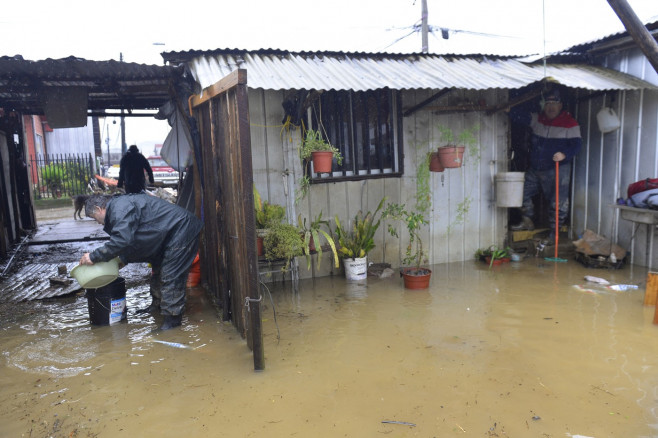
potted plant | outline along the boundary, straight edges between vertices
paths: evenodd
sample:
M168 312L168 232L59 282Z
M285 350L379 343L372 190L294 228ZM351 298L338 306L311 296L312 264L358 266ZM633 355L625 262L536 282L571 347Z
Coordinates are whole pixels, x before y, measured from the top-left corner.
M418 210L414 211L407 210L404 204L389 204L381 216L385 219L389 219L404 222L409 233L409 243L406 250L405 256L402 262L405 266L401 268L401 275L403 276L405 288L412 289L424 289L428 288L432 270L420 266L427 262L423 245L423 240L420 234L422 227L428 223L422 212ZM388 224L388 232L394 237L400 237L397 230L392 224Z
M319 131L310 129L306 131L305 137L303 139L300 149L300 158L307 163L311 160L313 163L313 169L315 173L330 173L332 168L332 164L334 157L340 166L343 158L339 150L323 139Z
M494 245L492 245L485 249L479 248L475 253L475 259L488 263L490 268L495 265L497 265L511 261L511 253L512 251L510 247L500 248Z
M468 147L471 154L477 156L477 151L476 149L478 140L475 134L478 130L478 125L462 130L457 136L449 126L438 126L442 141L446 144L438 148L439 159L442 165L446 168L454 168L461 167L463 163L464 148Z
M331 235L321 228L322 224L330 230L330 226L327 220L322 219L322 213L321 211L315 219L307 223L306 217L302 219L301 214L298 217L298 228L302 234L302 249L307 261L307 268L311 269L311 252L316 251L318 255L318 263L320 265L323 251L321 241L321 236L330 247L332 251L335 267L339 268L339 259L335 241Z
M286 223L280 223L274 225L269 228L267 233L264 238L265 258L269 261L284 260L283 271L287 271L291 261L294 257L303 255L302 242L300 235L300 230L294 225Z
M256 227L258 256L264 255L264 251L263 240L269 229L274 225L282 223L286 213L284 207L276 204L271 204L266 201L263 202L261 197L254 184L253 188L254 206Z
M335 231L339 245L339 255L343 258L347 280L362 280L367 278L367 255L375 246L374 239L374 235L380 224L380 219L376 219L383 206L384 202L387 198L385 197L380 202L377 208L374 212L368 212L364 215L360 210L354 218L352 226L347 228L342 225L337 215L335 217L335 221L336 227Z

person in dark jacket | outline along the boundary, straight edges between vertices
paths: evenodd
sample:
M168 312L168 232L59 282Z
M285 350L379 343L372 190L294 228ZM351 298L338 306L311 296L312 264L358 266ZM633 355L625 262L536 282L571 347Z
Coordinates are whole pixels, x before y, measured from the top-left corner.
M529 154L530 158L530 164L525 174L522 210L523 217L520 223L512 226L511 230L534 230L534 212L533 197L542 191L545 197L550 200L553 213L549 215L549 221L551 232L546 242L554 241L556 233L565 220L569 209L569 186L573 159L581 149L582 143L580 128L576 120L566 111L562 111L562 100L558 89L553 89L543 95L542 113L531 113L512 110L510 116L512 121L524 124L532 129ZM555 222L555 162L559 162L559 200L558 223Z
M118 188L125 188L125 193L139 193L145 190L145 179L144 170L148 173L150 183L154 184L154 178L152 169L148 161L140 152L136 145L131 145L126 153L120 161L120 168L119 177L117 185Z
M85 204L85 214L104 226L103 230L110 235L110 240L104 245L81 257L80 264L91 265L97 262L108 261L118 256L123 264L134 262L146 262L152 264L151 288L152 302L150 306L140 312L152 312L159 309L164 316L164 321L160 329L165 330L181 325L185 302L185 292L187 276L198 250L198 237L203 223L190 212L178 206L148 194L143 193L117 196L91 195Z

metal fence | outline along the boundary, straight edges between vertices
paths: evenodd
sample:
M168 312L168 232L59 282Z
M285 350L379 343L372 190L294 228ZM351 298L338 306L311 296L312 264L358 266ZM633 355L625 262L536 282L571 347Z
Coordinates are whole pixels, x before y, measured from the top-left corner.
M48 154L44 155L30 156L30 169L32 177L34 199L55 198L85 194L89 192L89 184L94 180L94 161L91 154Z

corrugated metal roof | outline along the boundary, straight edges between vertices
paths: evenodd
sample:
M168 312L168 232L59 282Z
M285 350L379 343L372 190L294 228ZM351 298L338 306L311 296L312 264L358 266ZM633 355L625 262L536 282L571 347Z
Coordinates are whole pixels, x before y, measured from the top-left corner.
M197 82L204 88L210 86L238 68L247 69L249 87L273 90L305 89L324 90L352 90L356 91L389 88L399 90L453 88L475 90L498 89L517 89L542 80L544 76L543 67L527 65L517 60L504 57L468 56L444 56L428 54L401 55L373 53L313 52L290 52L278 50L263 50L251 51L232 49L220 49L211 51L170 52L162 54L167 62L186 62ZM655 88L650 84L613 70L585 65L560 65L551 67L549 76L567 87L597 90Z
M558 83L574 88L602 91L611 90L628 90L651 89L656 89L658 88L649 83L635 77L618 71L597 66L587 65L550 64L546 66L546 76ZM532 65L534 70L544 74L544 67L539 65Z

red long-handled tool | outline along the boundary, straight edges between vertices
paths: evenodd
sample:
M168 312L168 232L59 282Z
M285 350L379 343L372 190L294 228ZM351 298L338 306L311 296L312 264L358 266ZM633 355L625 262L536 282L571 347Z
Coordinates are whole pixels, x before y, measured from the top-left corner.
M554 232L555 236L555 244L554 257L547 257L544 259L548 261L561 262L566 262L567 260L558 257L559 228L559 162L555 160L555 228Z

